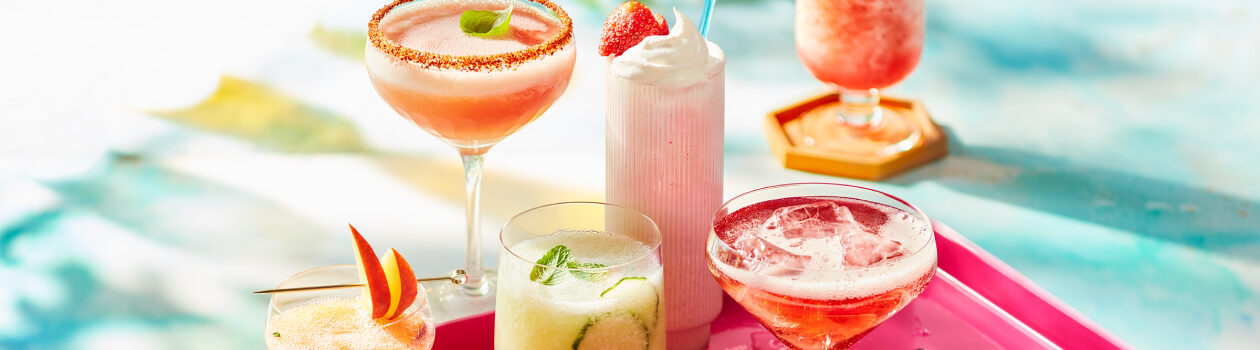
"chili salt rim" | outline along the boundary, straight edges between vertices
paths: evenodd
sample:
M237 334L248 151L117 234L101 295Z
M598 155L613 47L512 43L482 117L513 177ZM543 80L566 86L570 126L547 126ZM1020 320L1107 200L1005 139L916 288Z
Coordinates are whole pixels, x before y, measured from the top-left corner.
M373 46L386 54L404 61L433 69L449 69L476 72L512 69L526 62L538 59L555 53L572 41L572 22L569 16L557 5L548 0L526 0L547 6L560 20L563 29L556 35L541 43L516 51L490 55L450 55L427 52L402 46L385 37L379 26L381 20L396 7L416 0L396 0L377 11L368 23L369 30L368 35Z

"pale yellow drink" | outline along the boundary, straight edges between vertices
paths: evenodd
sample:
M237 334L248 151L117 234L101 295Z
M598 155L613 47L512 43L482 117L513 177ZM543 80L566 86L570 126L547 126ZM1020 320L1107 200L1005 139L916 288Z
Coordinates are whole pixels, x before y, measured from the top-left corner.
M409 349L431 349L435 335L435 328L423 287L418 285L419 292L418 299L399 317L388 320L372 319L370 309L362 299L362 288L351 288L274 294L272 300L266 326L265 336L267 348L271 350L306 349L396 350ZM357 271L354 265L336 265L312 269L298 274L281 284L278 288L289 288L306 286L354 283L358 280Z
M653 247L626 236L597 231L559 231L552 234L521 241L502 251L499 274L499 290L496 307L495 348L499 350L532 349L665 349L662 269ZM571 260L580 264L601 264L604 268L578 269L542 269L542 275L535 272L536 262L559 246L565 247L570 254Z

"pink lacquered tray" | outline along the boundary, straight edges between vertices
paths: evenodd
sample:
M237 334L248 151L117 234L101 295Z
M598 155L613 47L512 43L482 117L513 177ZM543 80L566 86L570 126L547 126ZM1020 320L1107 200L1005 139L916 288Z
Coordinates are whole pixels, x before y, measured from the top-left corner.
M855 345L854 349L1128 349L1128 345L1077 313L1008 266L939 222L934 222L939 258L937 273L924 292L904 309L882 324ZM727 297L722 314L714 323L710 350L743 350L782 349L774 337L736 303ZM434 349L493 349L494 313L487 313L445 323L439 326Z

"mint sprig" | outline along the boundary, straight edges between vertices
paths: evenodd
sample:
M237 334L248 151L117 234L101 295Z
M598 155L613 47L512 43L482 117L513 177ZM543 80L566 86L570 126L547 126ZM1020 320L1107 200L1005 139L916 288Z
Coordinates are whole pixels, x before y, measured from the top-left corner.
M513 5L506 9L497 11L477 10L467 10L462 13L460 17L460 26L462 31L469 35L475 36L490 37L502 35L508 31Z
M572 261L571 252L565 245L557 245L544 254L536 263L531 271L530 276L530 280L547 285L555 285L563 275L558 268L568 266L566 265Z
M607 270L588 271L572 270L569 272L575 277L589 281L597 281L602 279L607 276L608 272ZM593 263L587 263L569 262L566 268L573 269L599 269L607 266L603 264Z
M586 263L575 261L572 257L572 251L564 245L557 245L548 251L538 260L530 273L530 280L546 285L553 285L560 282L565 276L570 274L577 278L589 281L597 281L605 277L609 271L604 270L594 271L581 271L577 269L601 269L607 265L596 263ZM567 275L563 269L570 269Z

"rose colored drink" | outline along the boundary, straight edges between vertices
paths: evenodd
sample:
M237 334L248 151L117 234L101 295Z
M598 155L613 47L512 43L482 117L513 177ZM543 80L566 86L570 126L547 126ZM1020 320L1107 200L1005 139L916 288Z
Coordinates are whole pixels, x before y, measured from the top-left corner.
M906 78L918 63L923 44L924 27L923 22L924 0L797 0L795 31L798 55L807 68L820 80L845 89L858 90L888 87Z
M548 0L396 0L377 11L368 23L368 43L365 53L365 62L372 83L378 93L397 113L457 149L464 165L467 233L465 263L468 279L458 294L446 288L437 291L436 309L445 317L458 317L488 311L493 308L492 276L485 273L482 260L480 221L481 180L485 154L493 145L538 117L563 93L571 76L575 59L571 20L561 7ZM490 15L490 28L460 22L466 12L474 19Z
M428 132L457 147L464 153L480 153L538 117L563 93L569 81L575 58L573 44L569 43L557 52L543 58L523 63L513 69L432 69L424 65L404 62L370 45L365 56L372 83L381 97L400 114ZM543 43L557 34L562 28L560 20L532 7L518 4L512 12L509 34L498 38L487 38L468 35L462 32L458 20L464 10L499 10L507 7L504 1L480 1L426 0L395 10L381 20L380 28L386 38L404 47L440 55L460 56L504 54L523 50Z
M723 209L714 220L714 231L709 244L709 269L724 290L788 346L799 349L845 349L920 294L933 275L936 259L930 224L914 213L888 205L861 199L833 196L797 196L766 200L748 205L728 213Z

